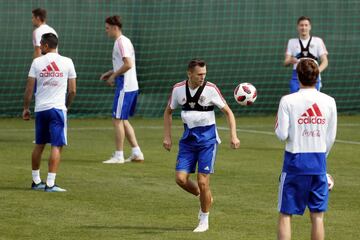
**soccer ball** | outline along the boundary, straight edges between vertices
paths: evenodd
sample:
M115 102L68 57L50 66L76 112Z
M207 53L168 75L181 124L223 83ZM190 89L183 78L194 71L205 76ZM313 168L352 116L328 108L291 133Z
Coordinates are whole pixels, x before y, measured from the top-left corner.
M255 87L250 83L241 83L235 88L234 93L234 97L237 103L244 106L250 105L254 103L257 97L257 91Z

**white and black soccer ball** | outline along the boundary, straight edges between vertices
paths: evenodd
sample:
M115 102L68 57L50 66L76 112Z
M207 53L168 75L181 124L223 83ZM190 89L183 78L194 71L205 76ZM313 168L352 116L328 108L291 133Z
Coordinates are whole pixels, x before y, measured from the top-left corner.
M255 101L257 97L257 91L255 87L250 83L241 83L235 88L234 93L234 97L237 103L243 106L247 106L253 104Z

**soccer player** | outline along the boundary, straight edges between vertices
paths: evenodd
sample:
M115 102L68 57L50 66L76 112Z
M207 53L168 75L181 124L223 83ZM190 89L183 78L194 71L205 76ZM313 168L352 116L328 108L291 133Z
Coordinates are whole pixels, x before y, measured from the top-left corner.
M111 158L102 162L105 163L112 164L130 162L144 162L144 156L139 146L135 135L135 131L129 121L129 117L134 115L137 100L138 90L138 86L135 62L135 55L134 48L129 38L128 38L122 34L122 23L119 16L112 16L105 19L105 28L107 35L115 40L112 56L113 65L113 69L101 75L100 79L106 82L109 86L116 86L112 112L114 131L115 129L115 144L116 150ZM132 147L132 153L129 158L124 160L124 144L125 136Z
M164 136L163 145L166 150L170 151L172 144L171 134L172 116L173 111L179 106L182 108L181 115L184 125L184 133L179 143L179 150L177 158L176 171L176 183L187 192L199 197L201 207L198 216L199 220L199 224L194 230L194 232L203 232L208 230L209 226L209 211L212 204L212 196L209 184L210 178L210 174L214 172L214 167L217 149L220 140L217 132L215 120L214 106L217 106L225 114L230 130L230 137L231 147L236 150L241 145L236 132L236 122L233 113L225 101L215 84L205 81L206 73L206 63L202 60L194 59L189 62L187 71L188 79L174 85L168 104L164 112ZM196 164L198 164L197 182L190 180L190 174L195 172Z
M293 66L292 78L290 81L290 94L298 91L300 87L299 82L297 78L296 67L300 59L305 58L309 58L314 59L318 63L320 60L319 71L320 73L323 72L328 65L327 51L324 43L321 38L310 35L311 27L311 19L305 16L301 16L297 21L298 38L293 38L288 41L287 49L285 55L284 66ZM319 73L318 81L316 84L316 89L320 91L321 85L322 87L320 74Z
M297 65L297 72L300 83L300 90L295 93L284 96L280 101L275 129L275 133L279 139L286 142L283 167L280 179L279 190L278 209L280 213L278 225L278 240L284 240L291 239L291 219L292 215L302 215L307 206L310 211L310 216L312 224L311 233L311 240L317 240L324 239L324 213L327 209L328 201L328 192L332 186L328 180L326 175L327 167L327 157L336 137L337 121L337 113L335 99L316 90L315 86L317 81L319 70L318 66L313 59L301 59Z
M47 33L42 35L40 47L43 56L34 59L29 72L24 97L24 107L22 116L24 120L30 120L30 112L29 108L36 80L35 103L35 123L36 135L35 146L32 153L32 176L33 180L31 188L35 190L44 190L48 192L62 192L67 191L55 184L55 180L61 157L61 153L63 146L67 144L67 111L74 99L76 92L76 74L74 65L71 59L58 54L56 50L58 43L58 39L56 35L52 33ZM46 183L42 182L40 176L40 164L43 151L47 143L51 143L51 151L49 161L47 178Z
M56 32L53 28L46 24L47 13L45 9L39 8L37 8L32 11L32 23L35 28L33 32L33 42L34 50L33 57L34 59L41 56L40 41L43 34L48 33L52 33L58 36Z

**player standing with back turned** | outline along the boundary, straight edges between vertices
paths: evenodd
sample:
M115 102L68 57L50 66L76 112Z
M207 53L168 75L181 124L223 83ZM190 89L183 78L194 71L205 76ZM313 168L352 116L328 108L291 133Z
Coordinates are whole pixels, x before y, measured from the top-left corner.
M310 211L310 216L312 224L311 235L311 240L320 240L324 239L324 213L327 209L329 193L329 182L327 178L327 157L335 140L337 127L337 113L335 99L316 90L315 86L317 81L319 70L317 65L313 59L301 59L296 68L300 84L300 90L295 93L284 96L280 101L275 129L275 133L279 139L286 142L283 167L280 179L279 190L278 209L280 213L278 227L278 240L287 240L291 239L291 218L293 214L302 215L307 206Z
M36 86L35 97L35 131L36 129L35 145L32 154L32 176L33 180L31 188L34 190L44 190L48 192L62 192L67 191L54 184L60 162L62 147L67 144L67 111L75 96L76 92L76 74L74 65L71 59L58 54L56 50L58 43L57 35L50 33L42 34L40 49L43 56L34 59L29 72L24 98L24 107L22 115L24 120L30 120L30 112L29 108L34 89ZM40 166L42 153L47 143L51 143L51 150L48 168L48 175L46 183L42 182L40 176Z

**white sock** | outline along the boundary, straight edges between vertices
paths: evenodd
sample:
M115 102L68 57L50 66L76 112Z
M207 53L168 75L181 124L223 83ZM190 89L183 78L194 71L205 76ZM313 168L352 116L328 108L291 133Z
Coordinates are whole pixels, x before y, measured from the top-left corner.
M56 173L51 173L49 172L48 174L46 183L48 187L50 187L54 186L55 183Z
M115 157L118 158L124 158L124 152L122 151L115 151Z
M202 209L200 212L200 221L204 221L208 222L209 212L206 213L202 212Z
M35 184L39 184L41 182L40 173L40 169L36 170L32 170L32 177L33 181Z
M138 145L137 147L133 147L132 150L132 154L135 155L139 155L141 152L140 148Z

